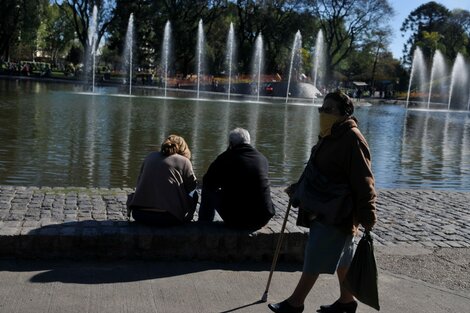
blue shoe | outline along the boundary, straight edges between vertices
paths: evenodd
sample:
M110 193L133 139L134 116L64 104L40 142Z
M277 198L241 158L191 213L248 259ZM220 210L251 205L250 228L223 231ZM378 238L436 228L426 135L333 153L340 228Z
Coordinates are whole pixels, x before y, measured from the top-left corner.
M271 304L268 305L268 306L273 312L280 313L302 313L304 310L304 305L302 305L299 307L295 307L290 304L289 304L287 300L285 300L279 303Z

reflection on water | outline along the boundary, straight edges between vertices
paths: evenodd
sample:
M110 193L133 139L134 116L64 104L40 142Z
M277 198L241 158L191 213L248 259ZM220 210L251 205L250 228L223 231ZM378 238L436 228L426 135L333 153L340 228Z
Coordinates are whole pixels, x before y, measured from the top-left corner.
M184 136L191 147L196 174L200 180L212 160L226 148L228 131L238 126L246 128L250 131L254 145L269 158L272 184L278 186L294 182L300 175L318 133L318 115L316 107L309 105L261 104L237 102L193 101L181 99L164 100L147 97L121 97L73 93L81 87L23 81L0 81L0 184L18 185L106 187L134 187L142 160L150 150L157 148L167 134L174 133ZM378 188L421 188L470 190L470 117L468 113L408 111L398 106L357 107L356 113L361 130L369 141Z
M468 114L452 112L434 112L408 111L404 126L403 150L401 156L402 172L398 181L399 184L407 183L413 185L423 185L438 189L443 183L447 189L464 189L469 190L470 176L470 140L469 136L470 126L470 119Z

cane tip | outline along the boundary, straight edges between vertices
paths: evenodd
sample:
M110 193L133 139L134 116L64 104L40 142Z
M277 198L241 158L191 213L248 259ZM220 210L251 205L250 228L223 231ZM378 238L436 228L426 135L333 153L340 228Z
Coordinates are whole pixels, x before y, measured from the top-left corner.
M261 300L261 302L267 302L268 294L269 293L265 292L262 297Z

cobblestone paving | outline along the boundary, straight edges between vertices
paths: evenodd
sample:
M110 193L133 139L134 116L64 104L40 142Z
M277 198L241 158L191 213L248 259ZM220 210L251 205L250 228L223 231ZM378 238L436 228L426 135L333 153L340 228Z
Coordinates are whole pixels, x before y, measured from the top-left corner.
M125 233L129 226L125 213L126 196L130 189L49 188L0 186L0 238L4 236L16 236L40 234L45 235L55 234L69 236L92 236L100 234ZM377 245L416 245L424 247L470 247L470 192L460 192L414 190L380 190L378 196L378 223L374 230ZM275 234L280 232L287 205L287 197L281 188L272 188L273 198L277 211L275 218L264 228L256 233ZM293 208L287 223L286 234L306 235L309 230L295 226L296 212ZM80 227L65 227L74 222ZM57 227L47 227L52 225Z
M395 190L379 190L377 204L378 222L373 231L377 244L386 246L403 245L414 245L426 247L470 247L470 192L437 191L425 190ZM278 188L273 190L273 196L278 208L285 208L287 204L287 197L282 193L282 189ZM293 212L289 221L295 224L296 213ZM285 211L278 210L277 219L281 218Z
M59 188L16 187L8 186L0 186L0 234L16 234L25 233L29 230L51 225L55 225L68 222L97 221L110 221L109 225L121 221L126 221L125 210L126 195L131 190L116 189Z
M385 245L408 244L415 244L427 247L470 247L470 192L435 191L425 190L379 190L377 207L379 221L374 231L377 241Z

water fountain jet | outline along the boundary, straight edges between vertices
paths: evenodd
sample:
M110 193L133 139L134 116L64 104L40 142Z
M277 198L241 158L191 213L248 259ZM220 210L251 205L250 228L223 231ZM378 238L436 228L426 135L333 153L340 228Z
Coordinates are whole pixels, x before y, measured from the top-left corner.
M313 78L313 84L315 89L319 90L318 86L323 82L323 76L325 71L324 66L325 68L325 59L324 42L324 38L322 30L319 30L316 40L315 47L314 55ZM313 99L313 103L316 98L314 94Z
M127 30L125 39L124 60L125 68L128 69L129 85L129 95L133 94L132 93L132 86L133 64L133 60L134 38L134 16L132 12L129 18Z
M450 86L448 106L448 110L450 110L452 101L453 99L457 98L457 101L453 101L459 103L464 101L465 97L468 93L468 73L466 64L462 54L458 53L453 66L451 74L451 82Z
M89 77L89 73L91 70L92 88L93 94L95 90L95 71L96 53L98 45L97 24L98 9L96 5L94 5L92 13L92 17L90 23L88 31L88 46L86 56L87 54L86 61L86 71L85 71L87 78L87 82Z
M167 22L164 29L164 37L162 47L162 67L164 71L164 96L167 97L168 77L169 64L170 60L169 58L170 54L171 44L171 26L170 21L167 21Z
M426 72L426 68L424 62L424 58L421 50L418 46L414 51L411 71L406 103L406 107L409 107L409 101L412 84L414 80L418 80L418 86L416 89L419 99L424 102L422 98L419 94L423 95L426 88L425 86Z
M288 101L290 91L290 87L292 72L294 65L299 65L295 67L300 69L301 57L300 52L302 45L302 37L300 31L297 31L296 35L295 36L292 48L291 60L290 65L289 71L287 88L286 95L286 104Z
M203 73L203 66L204 46L205 42L204 37L203 23L202 18L199 22L198 26L197 47L197 99L199 99L200 94L200 90L201 76Z
M444 82L444 77L446 77L446 68L444 58L442 54L438 49L433 56L433 60L429 85L429 91L427 107L429 110L432 94L435 88L433 88L436 81L438 82L439 90L438 90L440 95L444 94L443 93L444 87L445 80Z
M228 97L228 100L230 100L231 90L232 76L232 72L234 61L235 42L234 35L234 30L233 23L230 23L230 26L227 41L227 52L226 59L228 70L228 89L227 93Z
M264 60L263 41L262 34L260 33L257 37L255 44L255 50L253 60L253 68L252 73L253 81L256 81L257 85L257 100L259 103L261 84L261 75L263 67Z

